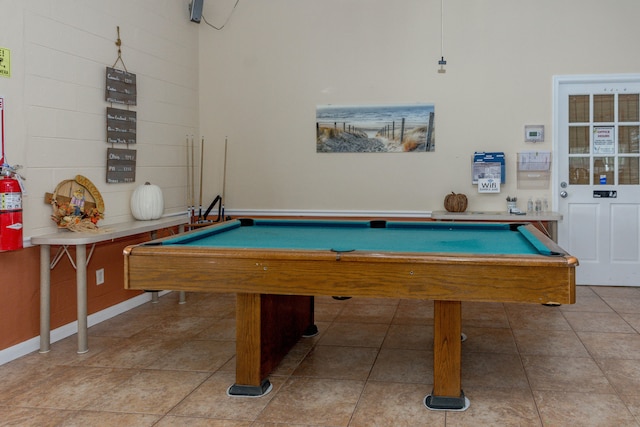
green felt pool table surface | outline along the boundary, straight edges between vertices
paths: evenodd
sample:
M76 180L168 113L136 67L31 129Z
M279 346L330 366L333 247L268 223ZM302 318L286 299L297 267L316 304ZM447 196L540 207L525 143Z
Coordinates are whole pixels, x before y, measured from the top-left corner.
M217 228L201 230L185 237L178 237L164 241L162 245L179 245L227 248L251 248L305 250L328 250L338 252L360 251L381 252L430 252L492 254L526 254L557 255L557 252L549 248L523 225L517 224L487 223L454 223L395 221L350 221L258 219L233 222Z

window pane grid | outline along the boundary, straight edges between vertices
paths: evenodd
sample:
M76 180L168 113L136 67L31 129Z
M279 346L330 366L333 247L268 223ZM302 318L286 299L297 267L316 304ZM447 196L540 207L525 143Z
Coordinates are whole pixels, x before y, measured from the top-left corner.
M569 165L569 183L573 185L640 185L640 94L612 94L576 95L569 95L568 159ZM603 127L612 127L613 133L609 143L605 132L604 140L600 131L599 141L595 141L594 136L597 130L604 130ZM594 143L598 144L599 152L594 154Z

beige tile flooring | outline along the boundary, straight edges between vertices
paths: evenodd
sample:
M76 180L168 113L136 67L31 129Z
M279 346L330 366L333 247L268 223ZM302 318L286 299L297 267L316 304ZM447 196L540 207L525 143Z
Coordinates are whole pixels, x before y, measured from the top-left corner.
M323 296L316 299L316 320L321 332L317 337L301 340L270 377L274 390L262 398L229 398L224 391L234 380L234 295L187 294L187 304L178 305L176 293L166 295L156 304L148 303L89 329L89 353L76 355L76 335L54 344L49 354L30 354L0 367L0 425L41 426L263 426L640 426L640 288L578 287L577 304L557 307L517 304L463 303L463 329L469 339L463 343L462 383L471 404L466 412L431 411L422 406L423 397L430 392L432 380L432 301L354 299L340 302Z

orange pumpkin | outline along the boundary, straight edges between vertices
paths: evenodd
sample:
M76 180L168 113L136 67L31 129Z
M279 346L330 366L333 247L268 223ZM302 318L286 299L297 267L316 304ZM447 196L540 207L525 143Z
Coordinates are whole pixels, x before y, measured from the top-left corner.
M467 207L467 199L466 195L462 194L457 194L453 192L447 195L444 200L444 205L445 209L449 212L464 212Z

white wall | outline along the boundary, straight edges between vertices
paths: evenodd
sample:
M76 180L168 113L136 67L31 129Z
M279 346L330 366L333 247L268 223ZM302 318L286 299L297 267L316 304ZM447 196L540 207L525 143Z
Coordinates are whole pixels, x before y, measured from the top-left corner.
M54 223L50 220L51 208L44 203L44 194L54 190L58 182L73 178L78 174L86 176L97 186L106 203L104 225L130 219L129 198L135 187L148 181L162 185L164 192L166 212L184 211L186 206L185 137L198 131L198 26L188 21L188 0L55 0L0 0L0 46L11 49L12 61L12 78L0 78L0 94L5 97L5 153L9 163L24 165L22 172L26 178L27 194L23 200L25 237L55 231ZM114 65L117 58L117 29L119 25L122 44L122 57L128 71L137 75L138 104L130 109L137 111L137 145L128 147L137 150L136 184L106 184L106 107L110 105L104 101L105 67Z
M147 180L163 186L168 214L186 208L186 134L205 137L204 205L208 204L223 189L224 141L228 137L226 209L295 210L426 211L442 209L442 199L450 190L470 195L470 209L503 209L506 194L527 198L528 192L516 191L515 166L516 152L533 149L522 141L524 124L546 124L547 141L536 147L551 151L551 78L556 74L619 73L638 72L640 60L632 48L640 33L635 21L640 12L640 3L634 0L608 2L579 0L523 2L508 0L445 0L444 54L448 62L446 75L437 73L440 50L440 0L322 0L241 0L223 31L188 22L188 0L21 0L0 0L0 45L12 52L12 78L0 78L0 94L5 97L6 157L10 163L24 165L28 194L24 197L25 236L51 232L50 207L43 202L44 193L53 191L57 183L81 173L96 183L106 202L105 225L129 219L129 197L135 187ZM315 108L317 104L429 102L436 104L436 153L404 154L319 154L315 152ZM128 69L138 77L138 142L137 182L133 184L106 184L104 70L117 60L116 27L121 29L123 58ZM470 182L470 157L475 150L504 151L508 157L507 183L501 195L479 196ZM212 24L222 25L236 0L205 0L204 15Z
M516 189L516 154L522 150L552 150L552 76L561 74L628 73L640 70L640 57L634 53L634 40L640 39L640 28L635 22L640 13L640 2L629 0L611 2L575 0L526 2L509 0L444 0L444 55L447 61L446 74L437 74L440 51L440 0L334 0L312 1L286 0L241 0L225 28L220 32L200 23L200 93L201 131L210 147L205 155L205 200L210 200L222 191L224 139L228 138L226 205L230 210L308 210L423 211L442 209L442 198L452 190L470 195L470 209L505 209L505 195L516 195L524 202L528 196L551 196L552 190L526 191ZM436 103L436 153L392 154L319 154L315 152L315 106L321 104ZM500 195L479 195L471 182L470 161L474 151L505 151L508 161L506 182ZM217 26L224 22L236 0L208 0L204 6L204 16ZM546 142L534 146L524 143L524 124L545 124Z

